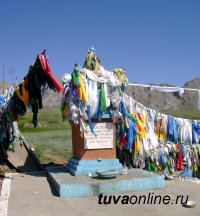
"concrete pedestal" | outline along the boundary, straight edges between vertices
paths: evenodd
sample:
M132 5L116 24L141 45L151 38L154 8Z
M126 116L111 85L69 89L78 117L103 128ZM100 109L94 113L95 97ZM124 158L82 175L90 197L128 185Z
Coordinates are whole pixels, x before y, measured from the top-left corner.
M122 170L122 165L116 157L116 146L115 142L116 138L116 131L115 126L110 119L103 119L98 123L97 132L97 139L92 135L85 134L80 132L80 127L72 124L72 142L73 156L65 167L53 167L47 168L48 173L60 197L69 198L78 197L97 196L102 193L111 195L114 194L142 190L146 190L159 189L164 187L164 178L153 173L150 173L146 171L137 169L131 169L127 175L119 175L115 178L101 180L96 178L88 177L89 172L94 176L97 171L118 171L120 174ZM93 123L97 122L95 119Z
M54 184L57 191L60 197L65 198L76 198L93 196L97 196L100 194L111 195L128 192L135 191L151 190L163 188L165 186L164 177L139 169L131 169L127 175L120 175L115 178L109 179L97 179L86 176L73 176L66 171L65 167L48 167L47 170L51 180Z
M122 164L118 162L120 161L117 159L112 159L94 160L78 160L74 158L70 158L70 159L66 167L66 171L70 173L71 175L76 176L81 176L85 175L86 176L90 173L95 173L96 171L100 171L115 170L121 172L122 170Z

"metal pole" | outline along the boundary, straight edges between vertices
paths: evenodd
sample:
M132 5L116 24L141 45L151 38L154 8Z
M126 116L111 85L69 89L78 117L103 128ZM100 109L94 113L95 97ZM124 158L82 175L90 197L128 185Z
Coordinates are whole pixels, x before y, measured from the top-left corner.
M16 83L15 84L17 88L18 83L18 79L16 75Z
M3 96L4 94L4 64L3 66Z

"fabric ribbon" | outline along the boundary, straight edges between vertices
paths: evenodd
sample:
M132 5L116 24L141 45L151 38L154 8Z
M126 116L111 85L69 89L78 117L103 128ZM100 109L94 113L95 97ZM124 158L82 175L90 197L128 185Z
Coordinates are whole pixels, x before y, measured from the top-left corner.
M78 89L79 100L84 101L82 102L86 104L88 101L88 99L84 85L84 83L83 78L81 74L79 74L78 78L79 76L79 81L80 85Z
M40 62L43 70L45 74L49 77L52 82L52 83L55 87L57 91L57 92L61 92L62 90L62 88L53 76L49 66L49 64L45 55L44 54L40 54L39 57Z
M155 86L151 86L150 89L152 92L154 90L162 92L167 92L165 93L170 92L168 93L178 92L181 97L183 96L184 90L185 89L177 87L173 87L167 88L169 87Z
M95 75L93 71L89 70L86 68L82 68L80 72L83 73L85 73L88 77L90 79L99 83L107 83L107 80L102 77L97 77L99 76Z
M24 102L25 106L27 106L29 101L29 94L25 87L26 84L24 79L23 81L22 79L21 88L22 86L21 91L20 93L20 89L18 86L17 89L15 91L18 97Z

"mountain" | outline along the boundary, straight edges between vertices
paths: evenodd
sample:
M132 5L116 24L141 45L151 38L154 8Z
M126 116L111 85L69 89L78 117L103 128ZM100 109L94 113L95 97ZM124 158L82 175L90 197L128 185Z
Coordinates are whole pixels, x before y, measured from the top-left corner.
M185 90L181 98L178 93L179 92L173 93L168 93L156 91L151 91L150 88L135 86L131 86L129 85L126 90L125 93L130 96L134 98L137 101L143 104L147 107L160 111L160 110L164 110L169 111L167 110L188 109L197 109L198 97L198 91L191 91ZM54 92L52 90L48 89L45 93L43 97L43 105L49 107L56 106L60 106L60 100L62 95ZM182 87L185 88L189 88L200 89L200 77L199 77L185 83ZM163 83L158 86L173 86L166 83ZM58 81L61 85L61 78L57 78ZM152 83L148 85L156 85Z
M137 86L128 86L125 93L130 96L134 98L137 101L143 104L147 107L160 111L161 110L166 110L189 109L197 109L198 99L198 91L191 91L185 90L183 96L179 96L178 92L172 93L168 93L156 91L151 91L150 88ZM200 79L199 77L187 82L181 87L186 88L200 89ZM165 83L158 85L161 86L172 86L170 85ZM149 85L153 85L155 84L151 84Z
M48 107L59 106L60 104L62 94L57 93L52 90L48 88L44 91L43 98L42 96L43 105L44 107ZM0 81L0 95L3 95L3 86L4 88L4 92L5 90L8 86L13 86L14 90L16 85L17 84L4 82L4 86L3 83L3 81ZM62 83L61 78L56 78L56 79L59 83L60 84Z
M173 93L167 93L156 91L151 91L150 88L137 86L131 86L129 85L126 90L125 93L130 96L134 98L137 101L143 104L147 107L160 111L161 110L166 110L166 111L170 110L185 109L197 109L198 99L198 91L191 91L185 90L183 95L181 98L178 93L179 92ZM43 106L46 107L52 107L56 106L56 107L60 106L60 102L62 95L61 93L57 93L49 89L48 89L44 92L43 97ZM199 77L187 82L181 87L186 88L200 89L200 77ZM0 82L0 94L2 94L3 85L1 81ZM173 86L166 83L163 83L158 86ZM11 84L8 83L4 83L4 89ZM57 78L57 80L61 85L62 81L61 78ZM156 85L152 83L148 85Z
M44 108L45 107L51 107L60 106L61 102L62 93L57 93L52 90L48 88L44 93L42 99ZM62 79L60 78L56 78L56 79L61 86L62 83Z
M3 83L3 81L0 81L0 95L3 95L3 89L5 91L8 86L13 86L15 89L15 84L14 83L10 83L6 82Z

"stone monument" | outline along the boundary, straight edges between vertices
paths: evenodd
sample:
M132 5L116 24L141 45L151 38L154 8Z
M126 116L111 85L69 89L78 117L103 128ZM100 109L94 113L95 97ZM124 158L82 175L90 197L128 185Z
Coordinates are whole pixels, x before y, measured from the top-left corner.
M128 127L128 123L127 119L128 115L127 111L122 99L124 90L128 83L125 73L124 68L117 68L110 72L101 67L99 58L95 54L93 46L88 52L83 68L80 68L76 63L72 75L66 74L63 78L64 86L62 100L62 113L63 119L68 119L72 127L72 145L73 155L66 166L56 167L51 167L47 168L49 175L61 197L76 197L95 196L101 194L113 194L133 191L154 189L164 187L164 181L163 177L140 169L132 169L127 171L126 175L122 175L122 165L116 157L116 127L115 123L120 119ZM116 173L119 175L111 177L110 173ZM105 180L106 175L108 178Z
M122 164L120 164L118 159L116 159L116 150L115 137L116 133L115 124L113 124L112 119L108 116L103 118L99 122L96 118L92 120L96 134L96 138L89 130L85 133L80 132L80 126L72 124L72 143L73 157L69 161L67 165L67 169L71 174L76 176L81 175L86 175L94 173L97 171L104 171L117 170L120 172L122 169Z

